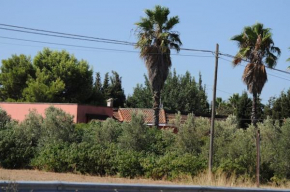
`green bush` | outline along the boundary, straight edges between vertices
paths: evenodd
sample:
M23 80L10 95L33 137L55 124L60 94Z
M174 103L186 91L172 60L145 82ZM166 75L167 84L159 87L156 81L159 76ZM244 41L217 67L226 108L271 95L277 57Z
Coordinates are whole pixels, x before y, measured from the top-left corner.
M61 172L65 172L72 171L69 168L67 152L69 147L69 143L61 142L50 142L45 145L38 148L38 152L35 158L31 161L31 165L35 168L42 170L48 171Z
M42 124L42 136L41 138L43 143L56 142L71 142L75 141L76 137L75 128L73 121L73 117L69 114L66 113L62 110L51 106L45 110L45 117Z
M0 131L4 129L5 129L5 127L7 124L8 123L11 121L11 117L8 115L6 111L1 108L0 109Z
M160 156L150 155L143 159L142 161L142 165L144 172L145 177L155 179L168 179L170 180L178 178L184 175L196 176L197 174L205 169L207 165L207 161L203 159L203 158L199 156L195 156L189 153L182 154L182 155L176 152L169 152L164 155L165 156Z
M9 128L5 130L0 131L0 166L4 168L15 168L13 169L20 168L28 168L30 163L30 161L33 157L35 153L35 149L31 144L31 143L30 139L26 137L26 135L21 135L18 128L13 127L18 125L14 125L14 126Z
M75 144L75 143L70 146L67 152L67 157L68 165L71 171L75 172L79 172L84 174L101 175L99 176L110 175L115 175L117 171L117 170L114 165L114 159L116 155L116 147L113 145L106 147L103 146L98 144L92 145L88 143L84 142L83 143Z
M120 176L123 177L127 177L132 178L143 175L143 169L141 165L141 160L143 156L143 154L139 152L131 150L121 150L119 151L118 152L115 161L115 165L117 169Z
M233 120L233 117L229 117L226 121L222 121L217 123L215 129L216 130L215 135L215 152L214 156L215 162L215 169L223 171L230 174L234 173L238 175L247 175L251 177L255 175L256 159L256 151L255 130L253 126L250 126L247 130L237 128L237 121Z
M148 144L149 142L147 138L147 134L148 127L145 125L143 117L141 114L132 114L132 118L131 122L127 123L122 123L122 133L118 139L121 149L128 150L142 151L147 149L148 148Z
M97 126L96 133L96 135L95 135L97 143L102 144L116 143L118 139L122 132L121 125L122 124L118 122L111 118L108 118L107 120L101 123L101 126Z

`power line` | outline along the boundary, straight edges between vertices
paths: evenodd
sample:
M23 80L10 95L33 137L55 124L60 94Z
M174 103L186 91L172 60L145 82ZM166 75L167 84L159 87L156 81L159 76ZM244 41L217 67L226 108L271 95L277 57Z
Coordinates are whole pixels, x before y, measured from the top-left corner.
M281 79L285 80L290 81L290 79L286 79L286 78L275 75L271 74L268 72L267 75L275 77ZM225 59L221 57L218 57L221 59L229 62L233 62L232 61ZM242 64L238 65L241 66L246 67ZM271 68L270 67L270 69L271 69ZM273 69L272 68L272 70L273 70Z
M48 36L64 38L71 39L79 40L90 41L105 43L117 44L124 45L136 46L136 43L132 42L116 40L112 39L100 38L87 36L74 34L59 32L31 28L19 26L5 24L1 24L0 22L0 26L3 26L17 28L19 28L17 29L14 29L0 27L0 29L5 30L32 34ZM180 50L189 51L204 52L208 53L212 53L214 54L216 52L209 50L193 49L187 48L180 48ZM18 29L22 29L29 30L33 30L31 31L29 31L19 30ZM39 32L31 32L33 31L38 31ZM46 32L44 33L38 33L40 32ZM51 34L46 34L48 33L53 33ZM57 34L58 35L53 35L53 34ZM67 37L67 36L71 36L72 37Z
M81 48L91 49L98 50L112 51L121 52L135 53L139 53L139 51L134 51L118 49L103 48L99 47L85 46L70 44L56 43L44 41L30 40L26 39L16 38L0 36L0 38L13 40L29 42L38 43L54 45L65 46ZM195 55L190 54L170 54L176 56L194 57L215 57L213 56ZM151 54L158 54L156 53L148 53ZM25 45L28 46L30 45ZM6 42L5 44L7 44ZM18 43L17 45L19 45Z
M111 39L101 38L93 37L89 36L79 35L67 33L58 32L46 30L38 29L31 28L18 26L5 24L0 23L0 26L3 26L16 28L29 30L36 31L51 33L63 35L78 37L94 39L96 40L109 41L121 43L123 43L135 45L135 43L126 41L115 40Z
M269 67L265 66L267 68L277 71L288 74L290 74L290 72L289 72L282 70ZM229 54L219 53L219 55L226 56L226 57L235 58L235 56ZM241 61L248 62L249 64L250 61L245 59L241 59Z
M10 31L12 31L26 33L41 35L46 36L56 37L69 39L80 40L84 41L97 42L113 44L125 45L129 45L131 44L116 42L106 41L102 40L98 40L82 38L75 37L71 37L60 35L49 34L36 32L26 31L14 29L11 29L0 27L0 29Z
M0 27L0 29L5 30L19 32L34 34L48 36L64 38L71 39L87 41L97 42L114 44L125 45L135 46L137 44L136 43L125 41L116 40L112 39L102 38L93 37L81 35L66 33L47 30L38 29L25 27L6 24L4 24L0 23L0 26L10 27L14 28L18 28L16 29L12 29ZM181 50L188 51L192 51L210 53L215 54L215 52L210 50L193 49L189 48L181 48ZM290 72L289 72L282 70L272 68L265 66L275 71L278 71L283 73L290 74ZM219 51L219 55L226 56L226 57L235 58L235 56L229 54L221 53ZM249 62L249 61L245 59L240 59L245 62ZM19 29L31 30L32 31L28 31L18 30ZM37 32L31 32L33 31L39 31ZM46 32L44 33L38 33L40 32ZM53 33L51 34L46 34L48 33ZM53 34L57 34L58 35L53 35Z

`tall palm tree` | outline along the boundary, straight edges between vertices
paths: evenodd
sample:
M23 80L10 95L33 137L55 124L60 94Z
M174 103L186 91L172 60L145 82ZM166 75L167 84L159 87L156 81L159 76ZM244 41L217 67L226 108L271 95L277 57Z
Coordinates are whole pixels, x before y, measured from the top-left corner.
M175 49L178 53L182 44L182 43L179 37L179 33L175 31L172 31L172 29L175 25L179 23L179 18L176 16L168 18L170 12L168 8L157 5L153 10L146 9L145 11L146 17L142 17L140 22L136 23L137 27L137 31L138 41L135 48L140 48L140 56L145 62L148 72L149 79L151 87L153 93L153 97L154 103L153 102L154 116L154 125L157 126L159 125L159 117L160 95L166 79L168 75L171 64L170 49Z
M234 67L241 63L242 60L245 59L249 61L245 68L242 78L243 81L247 86L248 91L253 95L252 110L252 114L251 118L252 124L256 126L257 120L257 97L261 92L267 80L266 67L272 68L276 66L278 57L281 52L279 48L274 46L271 30L270 28L263 28L263 24L257 23L252 26L248 26L244 28L241 34L233 36L231 40L237 41L239 50L235 57L233 61Z

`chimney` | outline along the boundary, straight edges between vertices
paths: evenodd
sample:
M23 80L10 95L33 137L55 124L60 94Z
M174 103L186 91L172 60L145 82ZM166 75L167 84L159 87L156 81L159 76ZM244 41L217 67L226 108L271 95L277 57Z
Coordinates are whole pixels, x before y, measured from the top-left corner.
M109 98L107 101L107 107L113 107L113 98Z

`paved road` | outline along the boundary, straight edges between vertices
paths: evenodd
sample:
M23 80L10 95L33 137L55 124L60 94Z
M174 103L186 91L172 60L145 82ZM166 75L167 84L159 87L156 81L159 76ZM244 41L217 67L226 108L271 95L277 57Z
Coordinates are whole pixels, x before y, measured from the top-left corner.
M9 191L30 192L57 192L61 191L66 192L89 192L93 191L98 192L286 192L290 192L290 190L265 189L257 188L235 188L217 187L195 186L173 185L149 185L127 184L109 184L87 183L63 182L59 182L55 181L51 182L39 182L19 181L15 182L7 181L0 181L0 191L3 192Z

